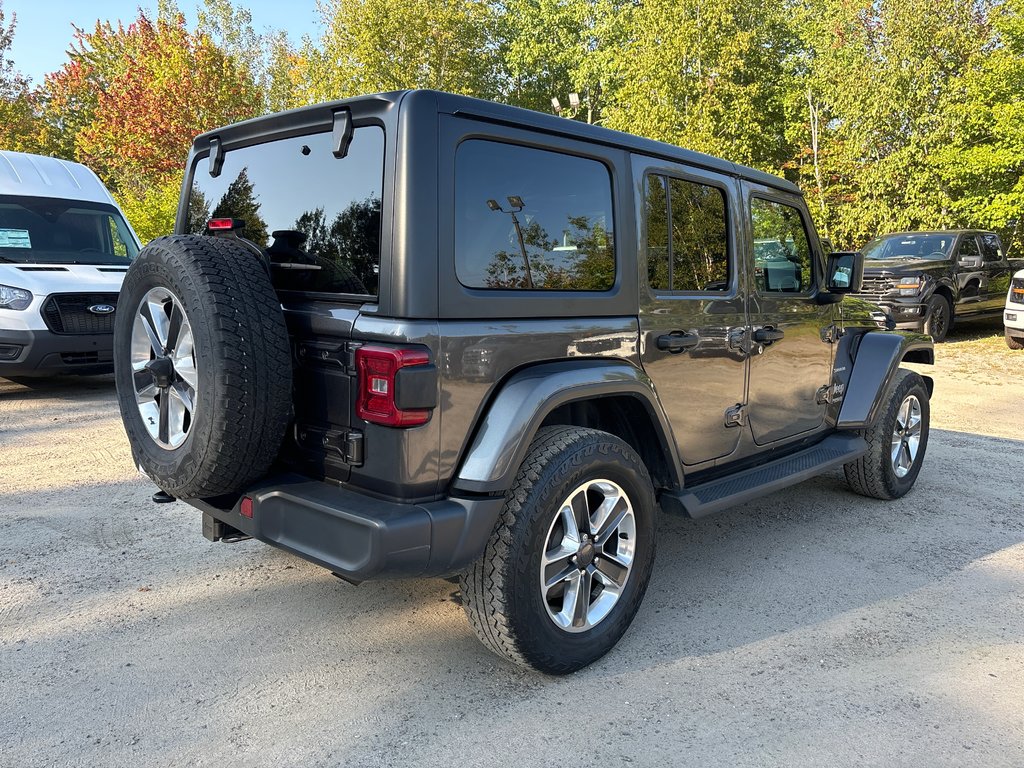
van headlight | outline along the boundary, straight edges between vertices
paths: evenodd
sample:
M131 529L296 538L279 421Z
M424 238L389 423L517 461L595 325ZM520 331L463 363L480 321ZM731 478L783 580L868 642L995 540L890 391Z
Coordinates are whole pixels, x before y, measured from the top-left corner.
M10 286L0 285L0 308L16 310L24 310L31 304L33 297L32 293L27 290Z

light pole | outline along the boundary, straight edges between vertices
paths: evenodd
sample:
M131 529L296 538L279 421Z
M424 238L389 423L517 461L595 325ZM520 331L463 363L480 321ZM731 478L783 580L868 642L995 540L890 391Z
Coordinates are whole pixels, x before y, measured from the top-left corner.
M575 119L581 105L580 94L573 92L568 94L569 104L569 108L572 112L568 119ZM551 100L552 107L559 116L565 111L557 97L553 97ZM593 106L588 91L587 124L593 124Z
M510 213L516 232L526 276L527 288L533 289L534 285L531 268L525 246L524 240L520 223L515 213L522 211L524 204L521 197L515 195L506 197L512 209L505 211L496 200L491 199L487 200L487 205L492 211Z

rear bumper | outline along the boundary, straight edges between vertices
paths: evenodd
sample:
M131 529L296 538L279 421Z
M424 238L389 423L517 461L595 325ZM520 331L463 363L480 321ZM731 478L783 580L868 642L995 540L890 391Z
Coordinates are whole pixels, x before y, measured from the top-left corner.
M316 563L355 583L375 578L449 575L472 562L482 551L494 527L504 501L503 497L451 498L419 504L384 501L347 489L293 474L273 476L243 494L253 500L252 518L241 515L241 498L230 509L202 500L188 500L189 504L220 521L252 537Z
M59 335L46 330L10 330L0 329L0 377L17 376L44 376L62 373L106 373L113 370L113 334L85 335Z

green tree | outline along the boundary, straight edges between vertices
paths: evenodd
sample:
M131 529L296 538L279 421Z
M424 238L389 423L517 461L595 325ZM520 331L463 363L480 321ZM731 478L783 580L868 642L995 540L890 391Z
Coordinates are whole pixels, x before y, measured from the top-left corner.
M628 41L611 47L602 58L605 70L615 74L605 85L605 125L777 172L782 164L792 153L784 134L785 102L791 87L797 39L789 24L787 5L748 0L651 0L626 7L619 15L619 24L628 31Z
M222 197L213 210L210 218L231 218L243 220L245 225L241 232L242 236L262 247L268 246L269 236L266 225L260 213L260 207L254 187L248 176L247 167L243 167L235 179L230 183Z
M361 94L408 88L430 88L485 97L496 95L498 91L498 58L492 41L496 19L494 7L486 0L408 0L399 4L389 0L323 0L320 7L324 31L318 41L305 39L299 64L299 99L308 103L325 101Z
M35 107L27 78L15 69L13 60L9 56L16 26L16 15L12 14L9 23L5 23L6 17L0 0L0 149L34 152L38 151L40 142L35 121Z

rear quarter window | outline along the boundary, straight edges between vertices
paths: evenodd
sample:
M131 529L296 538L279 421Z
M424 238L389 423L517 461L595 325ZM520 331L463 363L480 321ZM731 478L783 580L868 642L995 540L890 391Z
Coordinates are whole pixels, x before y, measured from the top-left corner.
M455 159L455 251L456 273L461 284L471 288L564 291L608 291L616 282L612 198L612 180L608 168L600 161L557 152L487 140L473 139L460 143Z

